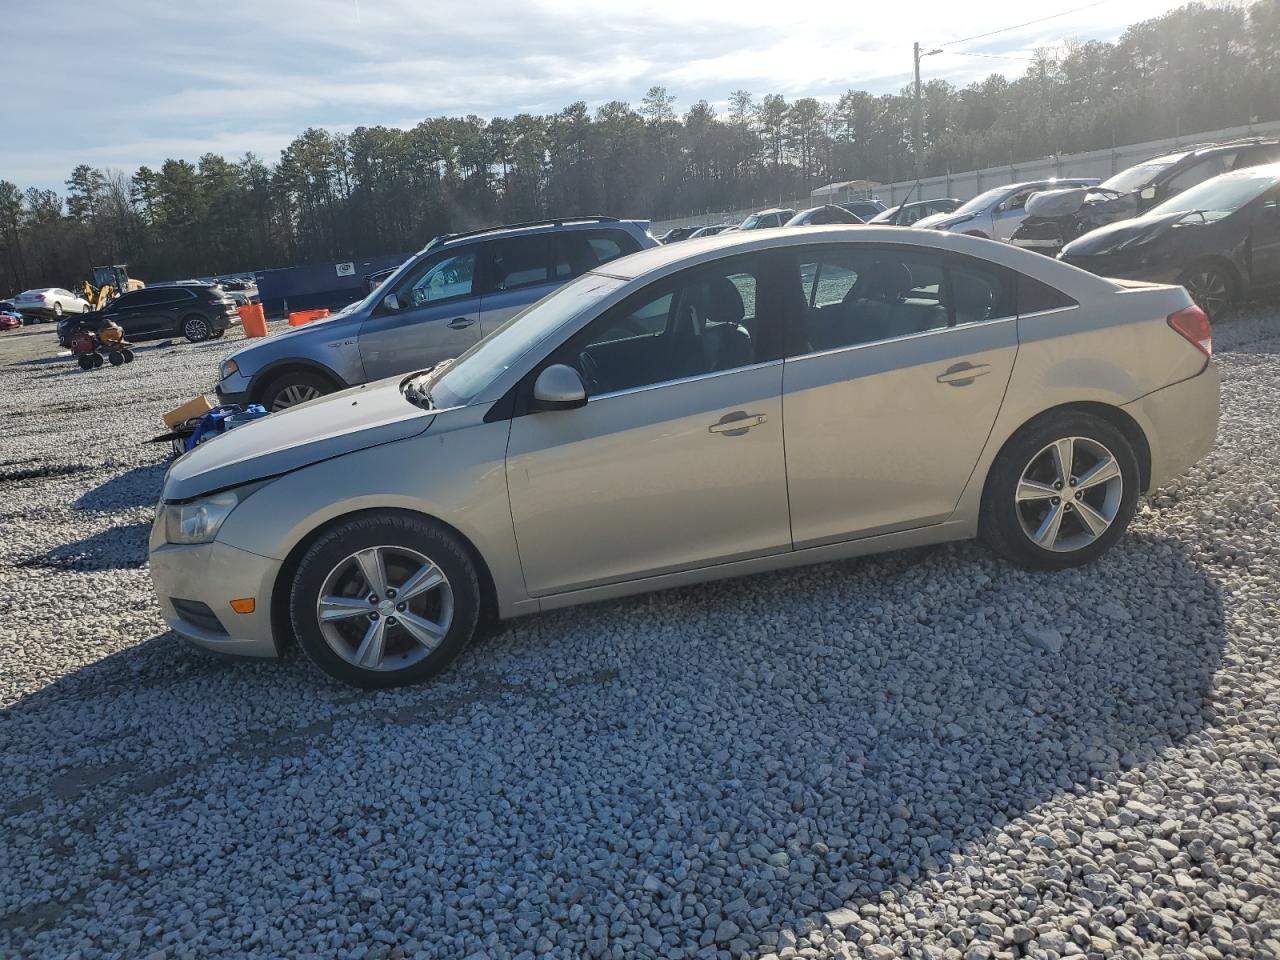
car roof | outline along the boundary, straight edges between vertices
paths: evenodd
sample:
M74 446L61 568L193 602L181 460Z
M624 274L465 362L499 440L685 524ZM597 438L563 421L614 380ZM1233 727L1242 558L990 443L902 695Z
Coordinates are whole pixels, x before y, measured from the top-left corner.
M446 234L435 239L420 251L433 250L479 239L486 240L507 236L512 237L534 235L551 232L559 232L627 226L643 230L648 228L649 221L598 216L584 216L495 226L462 233Z
M654 279L677 270L728 256L782 248L787 246L845 242L878 243L900 247L904 245L969 255L1044 279L1061 287L1065 292L1113 289L1113 282L1077 269L1052 258L1007 244L951 232L911 227L842 224L807 226L802 229L783 227L721 234L687 241L679 245L649 248L609 262L592 272L625 280Z

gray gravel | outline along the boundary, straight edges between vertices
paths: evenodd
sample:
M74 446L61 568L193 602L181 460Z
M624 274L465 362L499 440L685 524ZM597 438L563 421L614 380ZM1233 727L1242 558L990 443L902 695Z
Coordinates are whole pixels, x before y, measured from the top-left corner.
M476 646L438 682L412 690L354 695L302 662L223 662L187 648L166 632L150 594L143 541L164 466L158 449L141 446L162 411L205 385L231 342L146 349L132 367L79 374L65 360L22 362L49 327L0 336L0 833L0 957L685 958L1280 957L1280 478L1280 312L1253 309L1217 328L1226 409L1219 449L1190 475L1153 495L1118 548L1094 568L1051 575L1022 574L973 545L950 546L704 586L529 618Z

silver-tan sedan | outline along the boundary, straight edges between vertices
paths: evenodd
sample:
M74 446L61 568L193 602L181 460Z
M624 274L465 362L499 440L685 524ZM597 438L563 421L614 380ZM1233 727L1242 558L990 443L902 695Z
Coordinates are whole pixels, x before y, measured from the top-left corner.
M540 301L460 356L431 370L340 392L231 431L176 460L168 474L151 539L151 570L164 616L177 632L215 651L272 657L294 638L321 669L350 684L373 688L423 680L451 662L485 621L682 584L976 536L1016 564L1048 571L1092 561L1120 539L1140 496L1196 463L1215 443L1219 390L1208 320L1180 287L1115 282L1007 245L938 231L862 226L737 233L644 251L607 264Z

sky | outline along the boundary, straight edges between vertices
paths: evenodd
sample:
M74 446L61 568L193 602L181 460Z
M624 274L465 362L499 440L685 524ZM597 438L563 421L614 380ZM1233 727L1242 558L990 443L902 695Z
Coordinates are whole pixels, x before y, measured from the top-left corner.
M344 133L361 125L411 126L429 115L552 113L579 99L592 107L617 98L637 105L650 85L665 85L681 112L700 98L722 106L733 90L833 99L849 88L892 93L910 81L913 40L945 51L923 61L923 77L963 84L995 72L1018 76L1035 48L1068 40L1114 39L1129 25L1178 6L1165 0L1096 3L1080 11L1087 0L994 0L973 5L940 0L869 3L854 0L754 3L749 0L643 0L622 5L601 0L241 0L49 0L7 0L2 18L8 91L0 103L0 180L58 190L76 163L131 171L174 156L194 160L210 150L236 160L248 150L271 162L296 134L313 125ZM1067 15L965 43L953 42L1063 12Z

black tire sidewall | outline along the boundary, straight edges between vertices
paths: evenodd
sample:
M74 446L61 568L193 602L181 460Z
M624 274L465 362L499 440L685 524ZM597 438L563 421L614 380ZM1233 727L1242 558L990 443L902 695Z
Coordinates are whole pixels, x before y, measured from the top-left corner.
M289 588L289 613L299 645L313 663L331 677L347 684L367 689L387 688L422 682L443 670L463 651L474 635L480 618L481 598L476 568L465 546L443 526L424 517L390 511L370 513L340 523L321 536L305 553ZM415 666L392 672L367 671L344 661L325 641L315 617L316 601L325 579L335 566L356 551L375 546L400 546L423 553L441 568L453 592L453 620L443 642Z
M1089 563L1105 553L1124 533L1135 512L1140 490L1140 479L1137 458L1128 439L1120 429L1103 419L1080 411L1063 411L1045 415L1026 425L1006 444L992 465L984 491L980 521L980 536L996 551L1020 566L1041 570L1064 569ZM1121 468L1123 489L1120 507L1110 528L1099 538L1081 549L1065 553L1046 550L1031 541L1022 529L1014 502L1014 494L1023 471L1034 456L1055 440L1071 436L1096 440L1112 452Z
M1225 291L1226 303L1222 309L1229 310L1236 302L1238 298L1238 286L1235 276L1232 271L1219 262L1203 260L1186 269L1180 277L1178 282L1185 287L1187 280L1197 273L1208 272L1216 275L1222 279ZM1215 316L1209 315L1208 308L1203 308L1211 321L1217 320Z

